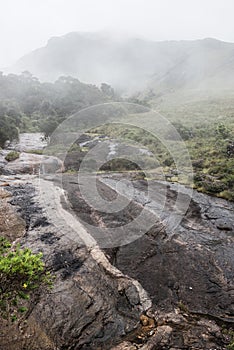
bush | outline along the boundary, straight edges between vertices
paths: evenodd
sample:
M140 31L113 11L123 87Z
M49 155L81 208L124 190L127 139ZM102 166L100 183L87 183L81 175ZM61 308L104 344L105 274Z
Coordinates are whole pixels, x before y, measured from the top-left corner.
M127 159L121 158L116 158L107 162L100 167L100 171L126 171L137 170L141 170L139 166L135 163Z
M194 137L192 130L183 125L181 122L174 122L173 125L176 130L179 134L181 138L185 141L185 140L189 140ZM171 129L165 133L167 134L165 135L166 139L173 140L179 140L178 137L178 136L174 131L174 129Z
M41 253L37 254L33 254L30 249L26 248L22 249L18 244L15 248L4 238L0 236L0 316L8 322L17 320L23 316L21 315L28 311L28 301L33 299L37 295L36 291L42 287L47 286L52 284L52 280L49 272L46 272Z
M227 189L225 184L220 181L214 181L204 180L202 183L203 186L206 191L212 194L216 194L221 192Z
M220 123L216 126L216 130L215 131L217 136L222 138L224 139L230 137L231 132L228 126L227 127L224 123Z
M13 161L19 158L20 154L21 153L14 151L12 151L8 153L5 158L7 161Z
M234 350L234 331L232 329L228 329L224 328L223 330L223 334L225 337L228 343L226 349L229 350Z

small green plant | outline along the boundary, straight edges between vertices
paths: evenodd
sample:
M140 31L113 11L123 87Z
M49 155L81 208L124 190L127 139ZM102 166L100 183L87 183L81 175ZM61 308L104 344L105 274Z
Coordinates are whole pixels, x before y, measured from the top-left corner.
M9 161L13 161L19 158L20 154L21 153L14 151L12 151L8 153L5 157L6 160Z
M189 311L186 305L181 301L178 302L178 307L180 310L180 311L184 313L188 313Z
M76 174L77 172L77 170L73 169L69 169L65 171L65 174Z
M228 346L227 344L227 349L230 350L234 350L234 340L232 341L231 342Z
M77 144L75 143L69 148L68 153L77 152L81 152L81 147Z
M225 336L228 343L227 348L227 350L234 350L234 330L225 328L224 326L222 332L224 336Z
M49 272L46 271L44 263L42 260L42 253L33 254L31 250L27 248L21 248L19 244L14 247L12 244L3 237L0 237L0 316L8 322L13 322L22 318L22 314L28 313L29 301L33 301L39 290L52 285L52 278Z

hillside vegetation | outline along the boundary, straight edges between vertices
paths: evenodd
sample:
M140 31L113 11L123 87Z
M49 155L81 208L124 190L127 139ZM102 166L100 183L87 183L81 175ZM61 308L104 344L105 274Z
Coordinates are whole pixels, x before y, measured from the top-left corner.
M155 154L166 176L169 181L180 182L191 185L200 191L224 198L230 200L234 201L234 97L230 94L213 97L203 96L190 91L190 95L186 92L175 93L168 95L164 95L158 99L145 99L140 95L136 97L143 102L145 102L155 110L168 119L174 126L182 138L189 152L194 174L193 184L182 176L178 176L175 162L172 157L168 149L159 142L155 137L144 130L144 120L141 129L122 126L110 125L93 130L97 133L107 135L114 138L134 141L146 147ZM165 132L164 137L172 149L176 150L179 141L174 139L175 135ZM156 163L149 156L145 163L148 169L152 170ZM157 176L159 170L155 169L155 172L152 171L152 177ZM113 170L116 170L116 161L112 164ZM123 165L120 161L119 168L123 169ZM157 124L157 119L151 122ZM126 171L129 168L125 166Z
M160 101L155 100L151 102L155 109L164 115L174 124L184 140L189 151L193 166L195 177L194 176L195 185L199 190L220 196L229 199L234 200L234 106L234 93L229 91L216 96L209 97L209 95L202 96L197 93L192 95L187 92L179 93L170 96L166 96Z
M175 92L154 95L147 90L124 100L128 102L138 103L152 108L170 120L180 134L189 150L194 172L194 187L201 191L234 201L234 93L229 90L210 95L200 91L190 89L182 90ZM112 88L106 84L102 84L100 89L93 85L87 85L72 77L61 77L54 83L42 83L28 72L24 72L20 75L0 75L0 147L4 146L6 140L16 139L19 132L43 132L45 136L49 136L62 121L73 113L89 106L115 100L117 99ZM96 130L96 133L108 135L112 138L121 138L133 140L149 148L149 150L156 154L169 180L174 181L182 181L177 175L174 162L168 151L154 138L143 131L124 127L118 127L109 126ZM174 146L179 140L174 140L172 135L168 134L164 137ZM129 167L114 161L115 170ZM155 165L149 157L147 164L151 168Z

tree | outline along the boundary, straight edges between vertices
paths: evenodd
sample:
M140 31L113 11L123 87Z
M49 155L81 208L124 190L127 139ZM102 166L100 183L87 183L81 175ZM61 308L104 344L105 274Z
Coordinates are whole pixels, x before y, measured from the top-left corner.
M57 121L53 118L49 118L45 120L41 123L40 129L42 133L44 133L45 138L47 139L54 131L56 129L58 125L58 121Z
M101 91L107 96L113 98L115 96L114 89L109 85L105 83L102 83L101 86Z
M18 139L19 134L18 129L15 124L18 121L13 118L8 116L1 116L0 119L0 147L4 147L6 141L11 141L15 139Z
M10 140L17 136L17 127L22 132L33 132L41 130L48 137L64 119L82 109L89 106L109 101L113 93L112 88L106 84L102 85L105 93L100 89L94 85L81 83L79 80L71 77L62 77L53 83L42 83L37 79L28 71L24 71L21 75L11 74L5 75L0 73L0 146L3 147L6 140Z

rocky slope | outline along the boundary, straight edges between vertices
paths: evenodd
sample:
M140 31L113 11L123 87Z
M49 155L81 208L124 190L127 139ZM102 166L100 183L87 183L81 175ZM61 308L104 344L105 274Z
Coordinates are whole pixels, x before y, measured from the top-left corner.
M189 209L175 232L167 230L163 221L155 220L155 226L139 239L130 244L117 248L100 249L95 240L95 226L92 232L87 229L86 223L96 225L125 224L142 206L146 183L142 181L132 181L139 193L124 212L109 215L94 210L82 201L76 175L63 174L63 189L61 185L61 175L52 176L48 175L38 182L37 175L1 175L1 234L9 237L11 241L20 240L21 244L29 246L34 252L42 251L46 264L56 277L53 289L41 297L39 303L35 306L23 338L15 333L1 337L0 349L5 350L30 348L31 350L74 349L144 349L201 349L225 350L231 337L224 334L222 326L230 330L233 324L233 235L234 231L233 204L198 193L194 193ZM150 195L152 215L157 209L157 195L165 186L167 190L167 200L164 213L166 218L172 209L178 188L174 185L156 182ZM99 187L106 197L112 197L116 182L120 179L120 175L99 178ZM120 185L117 189L121 195L129 196L125 188L124 195ZM188 196L185 187L182 195Z

